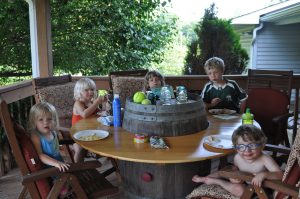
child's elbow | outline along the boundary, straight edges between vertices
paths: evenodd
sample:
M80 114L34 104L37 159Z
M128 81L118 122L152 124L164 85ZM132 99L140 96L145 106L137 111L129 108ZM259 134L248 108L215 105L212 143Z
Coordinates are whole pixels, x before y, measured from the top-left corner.
M86 118L89 116L86 112L83 112L81 115L81 117L85 119Z
M39 158L41 161L41 163L42 161L45 165L47 161L46 160L46 156L45 158L46 155L42 153L40 155L39 153Z
M84 119L88 117L86 116L88 115L84 114L80 116Z

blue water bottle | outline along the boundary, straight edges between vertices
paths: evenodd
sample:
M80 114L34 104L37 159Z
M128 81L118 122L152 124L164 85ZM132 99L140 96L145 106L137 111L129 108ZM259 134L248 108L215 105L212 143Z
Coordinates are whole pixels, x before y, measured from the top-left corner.
M121 125L121 103L119 98L119 94L114 94L113 107L113 119L114 127L120 127Z

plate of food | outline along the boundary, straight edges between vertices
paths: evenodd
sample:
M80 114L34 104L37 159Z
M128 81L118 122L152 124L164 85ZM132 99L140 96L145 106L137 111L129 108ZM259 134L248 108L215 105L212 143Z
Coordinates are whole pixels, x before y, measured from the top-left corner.
M204 137L204 142L203 144L206 149L210 151L217 152L233 151L234 149L232 142L231 137L230 135L212 135Z
M84 131L79 131L77 132L73 135L75 139L82 141L94 141L103 139L109 136L109 132L108 131L100 130L82 130Z
M209 109L208 112L214 115L218 115L225 114L229 115L230 114L234 114L237 112L235 110L225 109Z

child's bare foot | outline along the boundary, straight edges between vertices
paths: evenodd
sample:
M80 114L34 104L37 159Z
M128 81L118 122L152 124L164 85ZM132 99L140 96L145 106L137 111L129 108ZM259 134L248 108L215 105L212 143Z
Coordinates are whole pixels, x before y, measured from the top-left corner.
M208 178L206 177L201 177L197 175L194 175L192 179L193 182L200 183L204 183L205 182L205 178Z

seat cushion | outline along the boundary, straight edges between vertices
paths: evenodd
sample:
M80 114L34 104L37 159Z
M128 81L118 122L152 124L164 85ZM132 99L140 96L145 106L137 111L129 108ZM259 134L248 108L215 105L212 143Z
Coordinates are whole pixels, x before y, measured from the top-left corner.
M74 92L75 82L69 82L69 83L41 88L37 90L40 100L48 102L55 106L56 109L58 114L59 120L59 125L62 127L67 127L67 128L71 127L71 121L73 109L74 101Z
M16 131L16 136L20 145L23 155L29 170L32 172L38 171L43 169L44 165L40 160L31 140L29 135L20 124L15 123L14 125L15 133ZM35 182L38 190L40 194L41 198L47 198L51 188L48 180L47 179L43 179Z
M112 76L112 82L113 92L114 94L118 94L120 95L121 107L125 107L126 98L128 97L132 97L133 96L135 92L144 90L143 89L144 79L144 77L132 77L116 76Z
M237 199L239 198L232 195L227 191L218 185L209 185L203 184L193 190L190 194L186 196L186 199L197 199L203 197L211 197L215 199Z

